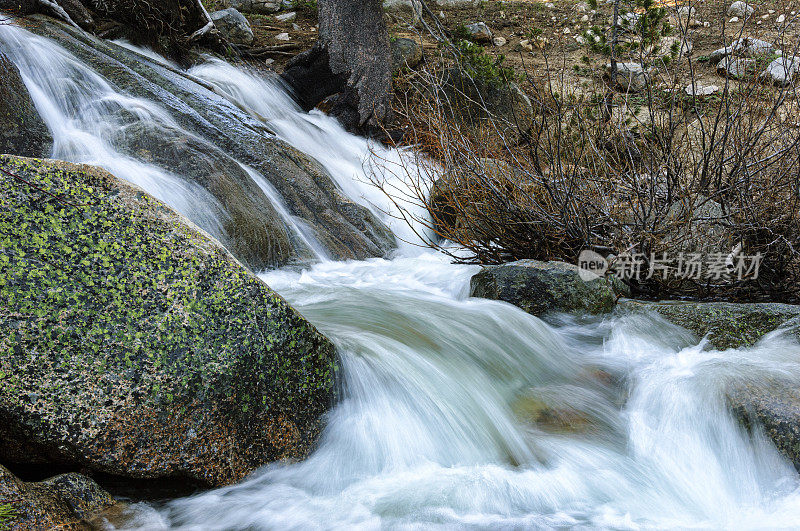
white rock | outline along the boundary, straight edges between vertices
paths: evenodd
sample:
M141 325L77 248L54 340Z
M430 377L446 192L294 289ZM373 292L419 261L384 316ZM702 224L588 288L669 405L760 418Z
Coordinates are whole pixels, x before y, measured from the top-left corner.
M284 13L282 14L274 16L276 20L282 22L287 22L292 21L296 19L297 13L293 11L291 12Z
M784 14L782 14L776 19L776 23L778 24L782 24L785 20L785 18L786 18Z
M774 14L776 11L773 9L769 9L768 12L770 14Z
M735 17L742 17L746 18L754 12L754 8L746 2L742 1L736 1L731 4L727 11L728 16Z
M580 35L577 35L575 38L576 42L581 45L585 45L586 43L586 41L584 37Z
M301 29L301 28L298 24L294 23L293 22L292 27L293 31L300 31Z
M545 7L549 9L554 9L555 7L554 3L549 2L545 4Z
M571 32L570 28L566 27L568 28L564 28L563 33L565 35L567 35L571 33Z
M289 41L290 39L289 34L285 32L278 34L274 37L277 40L285 41Z
M501 36L492 39L493 44L497 47L501 47L505 45L507 42L505 38Z
M800 57L779 57L769 64L765 70L761 75L762 78L766 79L779 86L785 86L791 84L794 77L800 69Z
M685 89L686 94L690 96L706 96L711 95L719 91L720 87L716 85L706 85L696 84L694 85L688 85Z
M589 20L589 16L585 14L585 15L582 16L581 19L582 22L588 22Z
M762 15L761 18L763 20L765 20L769 18L769 14L764 14L766 15Z
M617 63L616 82L619 89L630 92L639 92L647 86L647 73L639 63ZM611 72L611 64L607 64L606 68L609 73Z
M736 15L729 20L729 23L735 23L739 22L739 19Z

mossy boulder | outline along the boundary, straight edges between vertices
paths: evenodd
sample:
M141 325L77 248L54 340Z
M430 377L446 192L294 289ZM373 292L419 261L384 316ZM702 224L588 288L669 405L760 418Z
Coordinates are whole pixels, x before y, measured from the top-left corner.
M16 66L4 55L0 52L0 76L3 80L0 84L0 153L7 153L25 156L40 157L49 155L52 148L53 139L49 130L43 121L35 106Z
M285 301L232 257L220 244L154 198L98 168L61 162L2 156L0 167L8 172L0 175L0 461L7 463L55 463L129 477L152 478L190 478L206 486L233 483L269 461L304 457L315 441L332 400L335 365L334 347Z
M623 301L619 306L622 311L652 311L658 313L667 320L692 332L699 339L708 335L709 343L718 349L724 349L746 347L753 345L764 335L778 328L788 321L800 315L800 306L776 303L686 302L681 301L661 302L631 301Z
M579 274L577 266L563 262L551 261L521 260L497 266L486 267L471 279L471 296L504 301L515 305L529 313L539 316L549 312L583 312L597 314L608 312L614 308L617 297L611 280L599 277L584 281Z
M55 529L95 529L92 523L97 521L99 514L115 504L115 500L96 483L92 479L77 473L62 474L39 482L24 482L0 464L0 507L5 506L6 516L0 518L0 530L9 528L26 530Z

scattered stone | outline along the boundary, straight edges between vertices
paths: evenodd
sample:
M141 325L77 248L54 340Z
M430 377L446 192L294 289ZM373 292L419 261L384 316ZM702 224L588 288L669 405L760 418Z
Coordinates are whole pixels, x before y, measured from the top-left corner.
M155 198L99 168L64 162L1 156L0 167L23 178L26 183L0 175L0 224L6 228L6 261L0 273L4 287L0 294L0 403L0 461L9 464L44 464L105 472L119 476L141 478L182 477L209 486L235 482L272 460L303 458L313 446L334 395L335 347L299 314L217 242ZM65 200L62 216L49 215L41 205L41 189ZM36 256L50 256L46 264L34 260ZM31 371L31 351L39 362ZM39 240L29 237L34 226ZM34 319L17 319L29 315L42 315Z
M549 2L545 4L545 7L548 9L555 9L555 7L554 3L550 2Z
M738 23L739 21L739 17L733 16L729 21L729 23Z
M500 36L493 38L492 41L493 45L497 47L501 47L506 45L507 41L504 37Z
M581 45L585 45L586 44L586 40L583 36L579 35L578 34L575 38L576 42Z
M708 55L708 61L712 64L717 64L724 58L733 53L734 47L730 45L729 47L721 48L716 50L712 52Z
M586 15L586 14L582 16L581 19L582 22L588 22L590 19L589 15Z
M234 44L251 45L254 39L254 35L247 19L236 9L232 7L211 13L211 18L219 32L229 41Z
M230 0L229 4L231 8L235 9L242 13L257 14L269 14L280 11L282 7L282 0Z
M634 93L642 91L647 85L648 80L646 72L640 64L636 63L617 63L616 82L617 88L622 91ZM611 75L612 65L607 63L606 68L607 72Z
M392 64L393 71L398 71L404 67L413 68L421 62L423 57L423 47L416 41L409 38L398 38L391 42Z
M504 301L515 305L529 313L539 316L549 312L586 312L594 314L609 312L614 308L617 297L611 287L610 280L600 277L585 281L579 275L577 266L563 262L545 262L533 260L522 260L497 266L486 267L471 279L470 288L470 296Z
M476 42L489 42L492 38L492 34L490 30L487 25L483 22L479 22L466 25L465 28L471 39Z
M749 16L754 12L754 8L746 2L742 1L736 1L731 4L727 11L727 15L731 17L740 17L745 18Z
M0 86L0 152L33 157L46 157L51 155L53 141L51 133L39 114L16 66L4 55L0 52L0 75L2 79Z
M292 27L293 31L299 32L301 29L301 28L298 24L294 23L293 22Z
M716 85L706 85L696 84L694 85L688 85L685 89L685 93L690 96L698 96L696 97L708 96L717 93L720 89L720 87Z
M770 63L762 74L762 78L778 86L786 86L792 83L794 76L800 69L800 57L793 56L791 57L779 57Z
M717 66L717 71L720 75L734 79L741 80L755 73L756 65L757 64L755 59L740 58L739 57L727 56L721 60Z
M746 37L734 41L731 45L734 54L744 57L759 57L768 55L774 52L774 47L772 43L758 39Z
M290 37L288 33L284 32L278 34L273 37L277 40L284 41L289 41Z
M563 33L565 35L569 35L571 32L570 28L566 27L568 28L564 28Z
M297 18L297 13L295 11L284 13L282 14L274 16L276 20L282 22L288 22L293 21Z
M786 18L784 14L781 14L778 18L777 16L776 22L777 24L781 24L785 21L785 17Z

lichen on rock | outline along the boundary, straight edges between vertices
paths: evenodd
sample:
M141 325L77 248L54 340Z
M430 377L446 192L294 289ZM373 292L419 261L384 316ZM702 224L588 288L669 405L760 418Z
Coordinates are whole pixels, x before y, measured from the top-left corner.
M304 457L313 445L333 394L335 361L333 345L271 289L239 263L222 246L154 198L96 167L5 156L0 157L0 346L0 458L5 463L56 463L87 468L127 477L185 477L210 486L234 482L269 461Z

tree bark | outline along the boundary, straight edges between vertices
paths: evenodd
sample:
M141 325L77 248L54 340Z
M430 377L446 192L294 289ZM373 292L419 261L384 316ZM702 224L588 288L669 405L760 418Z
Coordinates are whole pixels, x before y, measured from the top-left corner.
M319 37L314 47L296 56L287 66L282 76L294 93L299 104L306 110L310 110L329 97L335 95L330 113L338 119L350 131L372 135L380 133L380 123L389 113L389 98L391 90L391 59L388 32L386 27L382 0L319 0Z

